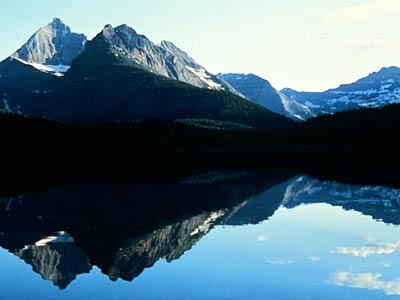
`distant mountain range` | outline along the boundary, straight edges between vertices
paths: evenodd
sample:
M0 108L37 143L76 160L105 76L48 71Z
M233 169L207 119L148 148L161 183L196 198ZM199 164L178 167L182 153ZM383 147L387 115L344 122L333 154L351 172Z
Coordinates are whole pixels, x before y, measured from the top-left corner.
M365 215L371 216L376 220L382 221L388 224L393 224L398 225L400 222L399 214L400 210L400 190L379 185L371 186L367 186L347 185L336 182L322 181L306 176L299 176L287 183L287 188L283 198L282 205L288 208L293 208L304 204L323 203L327 203L334 206L340 206L347 210L353 210L358 211Z
M217 75L222 79L227 82L248 99L274 112L288 117L298 121L308 119L314 116L310 108L306 105L289 98L284 94L278 91L266 80L253 74L241 74L235 73L223 74L221 73Z
M342 111L364 108L378 108L389 104L400 103L400 68L394 67L389 67L373 73L353 83L342 85L335 89L331 89L324 92L300 92L288 88L278 91L266 80L253 74L217 74L221 79L225 80L248 99L253 101L272 111L296 120L305 120L319 115L336 113Z
M365 77L353 83L342 85L335 89L331 89L324 92L300 92L287 88L280 91L290 99L305 105L316 115L335 113L340 111L363 108L376 108L395 103L400 103L400 68L396 67L390 67L388 68L382 68L380 71L372 73Z
M243 98L227 83L207 71L171 42L163 41L160 45L156 45L125 24L114 28L109 24L89 43L83 35L72 33L70 28L55 18L52 23L41 29L18 51L0 64L0 104L0 108L8 112L14 112L70 122L103 122L160 119L174 120L179 119L208 119L242 124L253 127L274 128L291 126L291 121ZM76 43L82 46L76 48Z

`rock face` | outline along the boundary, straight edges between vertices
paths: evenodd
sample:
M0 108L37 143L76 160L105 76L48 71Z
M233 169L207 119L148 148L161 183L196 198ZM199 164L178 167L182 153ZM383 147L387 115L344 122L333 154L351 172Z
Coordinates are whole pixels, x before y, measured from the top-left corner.
M61 289L65 289L79 274L89 273L92 267L89 262L89 257L76 246L72 237L65 233L58 233L57 235L44 238L33 245L28 245L14 254L19 257L32 266L33 270L41 275L43 279L51 281Z
M115 281L119 279L131 281L140 276L145 269L153 266L158 260L165 259L168 263L178 259L189 250L208 233L216 225L222 222L232 214L236 213L239 206L201 214L164 227L150 232L140 233L134 237L126 237L116 251L106 252L107 261L97 265L111 280ZM33 271L41 275L44 280L52 281L59 289L64 289L81 274L88 273L92 270L91 258L76 245L73 237L63 231L54 235L45 237L30 245L26 245L21 249L15 249L16 244L8 245L9 250L32 266ZM102 247L96 249L97 252L102 252ZM6 244L2 241L3 248Z
M41 28L18 50L11 56L31 64L49 65L56 66L70 66L73 60L84 50L87 39L85 35L72 32L70 28L59 19L55 18L51 23L46 26Z
M106 25L102 32L103 36L121 55L133 60L144 68L156 74L193 85L197 87L218 90L225 90L238 94L237 91L225 82L209 72L186 53L177 47L173 43L163 40L159 46L150 41L146 36L138 34L135 30L126 25L122 25L114 28L110 25ZM46 26L41 28L18 50L14 53L11 57L47 73L58 75L65 73L76 57L77 57L84 51L87 40L85 35L72 32L70 28L59 19L55 18L51 23Z
M146 36L138 34L135 30L126 25L122 25L115 28L108 24L104 29L102 33L104 37L113 48L118 51L118 55L124 56L133 60L143 67L157 74L193 85L197 87L218 90L224 90L236 92L234 89L216 76L208 72L205 68L200 65L186 53L177 47L172 42L162 41L159 46L150 41Z
M131 281L140 275L145 269L153 266L158 260L163 259L169 262L179 259L185 252L189 250L212 229L214 225L221 221L236 208L221 210L196 216L178 223L172 224L140 237L126 240L123 245L113 256L111 260L110 266L99 266L109 276L111 280L116 280L120 278L124 280Z
M227 82L248 99L276 113L286 116L295 120L304 120L314 116L310 109L305 105L300 103L293 99L288 98L287 96L277 90L266 80L253 74L237 74L237 73L221 74L221 73L217 75L222 79Z
M383 68L380 71L372 73L365 77L353 83L342 85L335 89L331 89L324 92L300 92L290 89L283 89L281 92L292 100L308 106L311 111L317 115L326 114L331 114L340 111L370 107L375 108L395 103L400 103L400 68L393 67Z

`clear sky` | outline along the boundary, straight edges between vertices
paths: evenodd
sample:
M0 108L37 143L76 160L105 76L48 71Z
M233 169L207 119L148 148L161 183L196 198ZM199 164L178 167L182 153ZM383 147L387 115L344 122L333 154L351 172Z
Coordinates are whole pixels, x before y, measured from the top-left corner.
M59 17L75 31L84 33L91 38L106 24L118 25L122 23L126 23L155 42L165 39L173 42L188 53L211 72L229 72L254 73L268 79L277 88L289 87L301 90L316 91L334 87L342 83L351 82L385 66L400 65L400 0L0 0L0 59L7 57L28 39L30 35L40 27L50 22L53 17Z

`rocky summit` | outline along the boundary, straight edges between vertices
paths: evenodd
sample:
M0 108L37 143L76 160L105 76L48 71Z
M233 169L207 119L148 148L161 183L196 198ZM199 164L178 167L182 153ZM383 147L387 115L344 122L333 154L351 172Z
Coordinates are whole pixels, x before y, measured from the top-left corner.
M190 84L197 87L218 90L226 90L236 93L236 91L225 82L209 72L192 58L187 53L180 49L171 42L163 41L158 45L149 40L146 36L139 34L132 28L124 24L115 28L110 25L106 25L102 32L104 37L114 50L118 51L118 55L131 59L146 69L156 74L161 75L176 80Z
M58 18L54 18L52 22L46 26L41 28L31 36L27 42L11 56L27 63L45 65L60 66L69 66L76 57L84 50L87 39L85 35L70 31L72 30Z

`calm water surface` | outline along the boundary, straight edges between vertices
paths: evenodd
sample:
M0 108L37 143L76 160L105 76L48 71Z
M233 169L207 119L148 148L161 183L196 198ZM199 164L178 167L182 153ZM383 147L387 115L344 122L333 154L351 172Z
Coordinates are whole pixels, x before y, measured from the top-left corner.
M277 179L256 174L207 174L182 181L176 184L93 186L77 186L31 194L1 200L0 234L0 299L234 299L364 299L395 299L400 297L400 217L399 213L400 191L382 186L360 186L321 181L304 176Z

